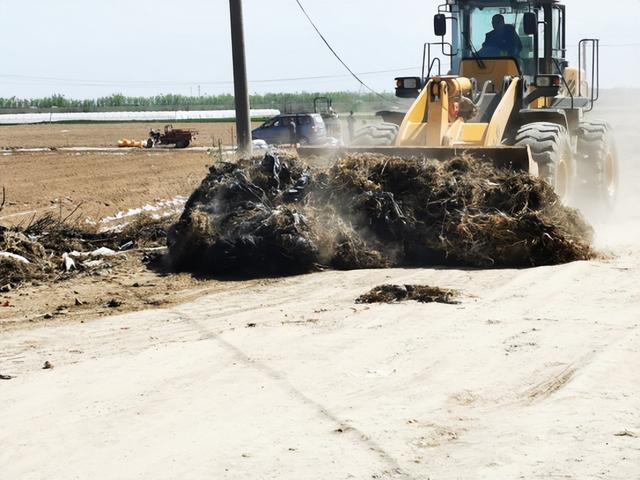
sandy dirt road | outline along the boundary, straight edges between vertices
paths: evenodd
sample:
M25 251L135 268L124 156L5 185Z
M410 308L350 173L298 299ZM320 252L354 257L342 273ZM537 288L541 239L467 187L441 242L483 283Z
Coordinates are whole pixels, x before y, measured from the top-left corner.
M638 249L633 255L607 261L519 271L404 270L318 274L280 280L267 285L231 284L193 303L161 311L149 311L90 322L14 332L0 340L0 366L15 378L1 383L0 406L3 413L0 458L6 478L41 479L310 478L445 478L637 478L640 455L640 370L640 305ZM465 294L460 305L354 305L353 299L374 285L388 281L435 284L462 289ZM39 370L47 359L55 365L54 370Z
M618 128L624 172L623 205L609 224L597 226L599 247L609 254L600 260L526 270L476 270L431 269L330 272L267 281L225 282L208 295L183 305L100 319L9 331L0 337L0 373L16 377L0 382L0 411L4 412L0 432L2 477L26 479L201 479L354 479L381 478L450 479L636 479L640 470L640 236L639 154L634 150L638 130L628 123L634 113L630 110L609 115ZM460 305L355 305L356 296L381 283L420 283L460 289L463 294ZM48 359L55 369L40 369Z

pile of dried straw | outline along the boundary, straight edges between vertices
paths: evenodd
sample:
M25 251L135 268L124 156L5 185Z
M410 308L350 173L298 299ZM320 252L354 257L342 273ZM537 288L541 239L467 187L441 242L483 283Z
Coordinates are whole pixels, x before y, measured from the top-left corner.
M490 165L467 158L458 158L445 162L405 159L373 155L356 155L345 158L330 168L311 168L294 157L269 154L264 159L215 163L202 183L191 196L180 219L169 231L168 243L173 264L177 269L216 274L280 274L304 272L323 267L342 269L375 268L394 266L455 265L474 267L524 267L561 263L592 258L592 229L577 211L563 206L547 183L526 174L499 170Z

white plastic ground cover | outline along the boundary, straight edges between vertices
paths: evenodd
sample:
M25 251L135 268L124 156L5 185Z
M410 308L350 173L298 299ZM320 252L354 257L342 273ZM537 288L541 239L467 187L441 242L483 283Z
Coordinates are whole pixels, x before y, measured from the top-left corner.
M268 151L269 147L269 146L266 141L260 139L256 139L252 141L252 147L254 151Z
M182 208L186 202L187 198L179 195L171 199L157 201L155 204L148 204L138 208L132 208L127 211L121 211L114 215L106 217L100 220L100 224L108 223L143 214L150 214L155 211L156 215L151 215L152 218L160 219L157 212L174 213L178 213Z
M178 122L182 120L210 120L231 119L235 118L235 110L186 111L180 110L178 111L156 111L134 112L89 112L59 113L55 112L47 113L5 114L0 115L0 124L27 124L69 122L82 122L86 121L101 122L155 121ZM250 113L253 118L261 118L279 115L280 111L276 109L253 109Z

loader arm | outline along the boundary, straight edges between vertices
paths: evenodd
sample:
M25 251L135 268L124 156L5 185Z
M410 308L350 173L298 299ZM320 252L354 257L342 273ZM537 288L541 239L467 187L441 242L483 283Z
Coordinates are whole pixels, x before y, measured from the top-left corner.
M455 105L456 97L466 94L471 90L471 80L460 77L437 77L430 80L407 113L400 127L395 143L395 147L410 146L435 147L440 146L481 146L492 147L501 145L503 136L506 130L513 112L517 109L519 78L514 78L508 85L488 123L466 122L455 114Z
M501 144L505 132L509 124L513 112L519 110L517 104L518 98L519 86L522 81L520 78L514 78L506 89L501 100L493 114L487 126L484 134L483 143L484 146L496 146Z
M401 125L395 142L395 146L443 146L452 122L456 123L453 117L453 97L468 93L472 89L470 80L460 77L434 77L428 83L407 113Z

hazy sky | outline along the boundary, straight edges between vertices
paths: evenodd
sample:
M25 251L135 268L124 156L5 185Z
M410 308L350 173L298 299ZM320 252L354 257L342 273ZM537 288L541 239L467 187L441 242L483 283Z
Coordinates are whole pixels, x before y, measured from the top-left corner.
M232 92L228 0L111 0L102 2L82 0L0 0L2 60L0 71L0 96L33 97L61 93L69 97L93 97L118 92L133 95L164 93L197 94L199 84L203 95ZM362 78L376 90L392 90L394 74L418 74L423 43L432 39L432 17L440 0L303 0L304 5L332 44L355 72L392 71L387 73L365 74ZM359 90L358 83L351 79L322 43L300 12L294 0L244 0L249 75L251 92L292 91ZM573 46L582 37L600 37L603 43L601 64L603 87L632 86L640 73L640 34L635 34L640 16L640 0L566 0L568 11L568 43ZM604 14L603 4L613 5L616 9ZM297 77L330 77L328 78L291 80Z

